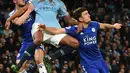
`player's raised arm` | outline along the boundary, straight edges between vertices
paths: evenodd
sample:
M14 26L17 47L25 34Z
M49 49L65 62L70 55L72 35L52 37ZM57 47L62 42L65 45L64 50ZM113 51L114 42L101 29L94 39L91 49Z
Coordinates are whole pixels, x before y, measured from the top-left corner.
M112 29L110 28L120 29L122 25L118 23L116 23L113 25L105 23L99 23L100 25L100 29Z
M26 5L18 10L16 13L13 14L12 16L9 17L9 18L6 20L5 27L6 27L6 29L9 29L9 26L10 26L10 21L11 21L15 19L17 22L13 21L15 24L22 24L26 19L28 16L32 11L34 9L33 5L29 3L28 3ZM24 14L19 21L18 21L18 19L17 20L15 18L17 18L23 14ZM18 23L17 23L18 22Z
M30 14L33 10L34 8L32 4L30 4L26 12L21 16L16 19L12 20L13 23L17 25L19 25L23 24Z
M25 12L28 8L30 4L31 3L27 3L24 7L20 8L17 12L7 19L9 21L13 20L15 18L21 16L24 12L25 14Z

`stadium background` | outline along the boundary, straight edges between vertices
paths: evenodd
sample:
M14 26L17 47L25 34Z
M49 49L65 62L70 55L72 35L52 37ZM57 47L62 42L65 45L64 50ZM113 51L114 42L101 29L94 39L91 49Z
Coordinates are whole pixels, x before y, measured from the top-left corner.
M111 73L130 73L130 24L129 20L130 14L130 0L63 0L67 7L67 9L70 13L71 14L74 9L81 6L86 7L91 15L92 20L107 23L112 23L110 24L117 22L122 24L123 25L121 29L119 30L111 29L113 30L105 30L107 31L100 30L98 33L98 46L109 68L110 72ZM11 1L13 0L0 0L0 73L14 73L11 69L10 67L12 63L15 63L15 60L19 50L21 43L21 39L19 30L14 28L15 31L11 30L6 30L4 26L5 21L8 16L8 13L13 10L14 6L14 3ZM53 67L53 73L82 73L82 72L78 59L78 55L75 49L71 54L67 55L53 61L52 69ZM33 61L30 61L29 68L27 69L31 72L29 73L37 73L36 65L35 65ZM64 27L68 25L63 23L65 22L60 18L60 22L63 28ZM49 54L53 53L56 49L52 49L52 50L48 52Z

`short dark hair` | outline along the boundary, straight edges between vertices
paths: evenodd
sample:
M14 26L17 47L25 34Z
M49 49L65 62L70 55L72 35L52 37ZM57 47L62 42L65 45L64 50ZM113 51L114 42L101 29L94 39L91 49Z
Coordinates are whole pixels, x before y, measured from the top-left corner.
M73 11L73 18L77 20L78 22L80 17L81 17L82 13L83 12L87 10L87 9L83 7L80 7L76 9Z

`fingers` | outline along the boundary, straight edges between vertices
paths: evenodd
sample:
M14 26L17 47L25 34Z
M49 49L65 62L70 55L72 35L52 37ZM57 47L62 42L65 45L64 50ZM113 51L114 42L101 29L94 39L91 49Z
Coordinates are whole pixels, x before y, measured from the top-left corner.
M78 33L82 31L82 28L78 28L77 33Z
M9 29L11 27L9 25L5 25L5 29Z
M45 25L44 24L40 24L39 26L38 24L38 29L41 30L41 31L45 29Z
M120 29L122 25L123 24L117 23L114 24L114 25L116 29Z
M6 29L8 30L10 27L11 26L7 26Z
M41 24L37 26L41 27L39 28L45 28L45 25Z
M84 24L83 23L79 23L78 26L78 28L77 33L81 32L83 30L84 26Z
M9 30L8 29L10 28L10 24L11 23L7 22L5 24L5 29Z

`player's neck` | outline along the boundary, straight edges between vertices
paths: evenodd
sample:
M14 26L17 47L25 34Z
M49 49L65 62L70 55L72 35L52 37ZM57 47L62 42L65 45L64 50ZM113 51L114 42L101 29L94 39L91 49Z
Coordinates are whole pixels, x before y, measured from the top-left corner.
M54 4L53 0L48 0L53 7L54 5Z
M88 28L88 23L85 23L84 26L86 28Z
M51 3L52 3L52 0L47 0Z
M19 10L20 8L17 4L15 7L16 10Z
M86 29L91 21L84 23L84 26Z
M22 7L24 6L15 5L15 9L18 10Z

